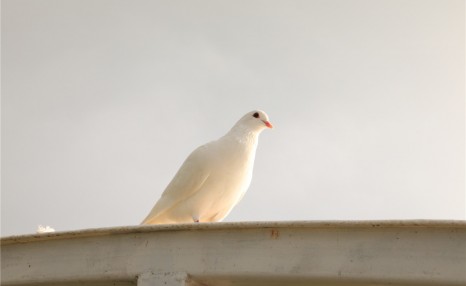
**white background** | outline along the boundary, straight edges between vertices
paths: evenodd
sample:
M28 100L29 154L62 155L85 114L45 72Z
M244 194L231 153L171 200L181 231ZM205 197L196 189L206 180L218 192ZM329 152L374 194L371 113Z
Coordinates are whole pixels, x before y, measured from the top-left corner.
M276 128L264 131L260 139L252 184L246 195L226 221L370 219L465 219L465 1L336 1L179 1L97 1L3 0L2 5L2 235L33 233L39 223L63 230L138 224L147 214L187 155L199 145L222 136L245 113L257 108L265 110Z

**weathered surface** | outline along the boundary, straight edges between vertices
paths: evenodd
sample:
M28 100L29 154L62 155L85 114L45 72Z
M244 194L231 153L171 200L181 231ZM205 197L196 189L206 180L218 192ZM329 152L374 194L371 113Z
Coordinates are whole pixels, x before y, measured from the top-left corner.
M40 283L103 285L178 285L297 285L360 285L364 283L382 285L466 285L466 223L446 221L380 221L376 222L308 222L230 223L197 224L112 228L2 238L2 285L30 285Z

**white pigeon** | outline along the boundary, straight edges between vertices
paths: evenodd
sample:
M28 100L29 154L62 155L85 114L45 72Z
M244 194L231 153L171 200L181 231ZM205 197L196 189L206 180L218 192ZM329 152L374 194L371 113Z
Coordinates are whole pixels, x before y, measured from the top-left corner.
M161 224L199 222L215 222L222 221L242 198L249 187L252 177L253 167L259 134L266 128L273 128L266 113L257 109L246 114L237 122L227 134L215 141L210 142L195 149L188 157L180 168L142 224Z

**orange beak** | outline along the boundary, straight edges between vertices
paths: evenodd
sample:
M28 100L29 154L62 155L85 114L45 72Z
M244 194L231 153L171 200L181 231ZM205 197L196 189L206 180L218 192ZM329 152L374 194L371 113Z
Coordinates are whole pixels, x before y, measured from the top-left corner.
M273 128L273 125L268 121L263 121L265 125L269 128Z

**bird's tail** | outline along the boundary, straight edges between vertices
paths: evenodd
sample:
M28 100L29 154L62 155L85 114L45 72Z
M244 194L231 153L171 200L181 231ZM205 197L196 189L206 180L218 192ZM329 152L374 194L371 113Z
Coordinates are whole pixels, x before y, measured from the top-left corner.
M159 215L160 216L152 216L148 215L141 223L141 225L146 225L163 224L167 224L174 223L170 220L169 220L163 216Z

